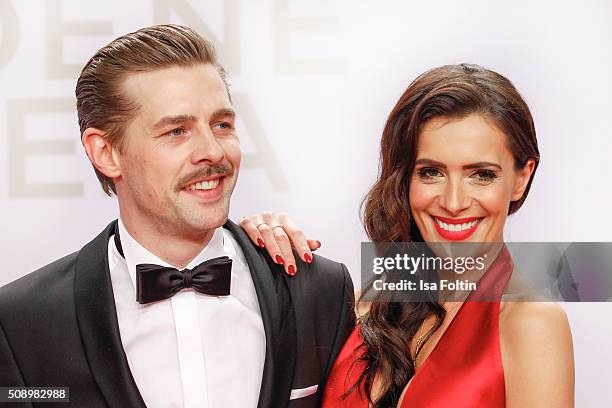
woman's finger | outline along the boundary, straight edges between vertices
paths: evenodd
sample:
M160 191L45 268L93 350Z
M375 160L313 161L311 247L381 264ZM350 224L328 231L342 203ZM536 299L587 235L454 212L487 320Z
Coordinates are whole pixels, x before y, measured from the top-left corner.
M280 250L283 260L284 270L290 275L294 276L297 270L294 256L291 247L291 243L284 229L283 219L277 214L268 211L263 213L262 214L262 220L271 228L273 237L276 242L276 244ZM267 240L267 236L263 237Z
M315 251L321 247L321 242L317 240L311 238L307 238L307 243L311 251Z
M313 259L312 253L304 233L298 228L295 225L288 215L284 213L278 214L278 218L292 246L296 251L302 260L307 263L311 263Z
M239 221L239 225L243 228L251 240L251 241L255 243L260 247L265 247L264 240L257 227L257 225L263 222L262 218L259 216L253 216L249 217L244 217Z
M276 242L281 251L282 255L284 259L284 266L285 270L288 274L292 276L296 274L297 268L289 237L288 236L284 229L284 226L278 225L273 227L272 231Z
M262 235L265 246L266 249L275 263L285 266L285 270L289 273L288 269L288 263L285 257L286 255L281 249L274 232L272 228L267 223L263 223L257 226L258 231ZM295 265L291 271L292 273L295 269Z

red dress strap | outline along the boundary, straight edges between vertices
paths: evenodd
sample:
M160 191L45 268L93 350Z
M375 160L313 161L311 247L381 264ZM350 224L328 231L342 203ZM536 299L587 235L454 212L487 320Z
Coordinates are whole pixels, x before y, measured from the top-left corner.
M505 407L505 385L499 337L499 320L500 300L514 267L510 254L505 245L496 259L478 283L478 287L462 305L435 347L411 381L401 403L401 408L422 407ZM366 368L365 362L359 359L364 355L363 343L358 326L346 342L333 367L325 389L323 408L367 408L368 404L363 388L355 390L343 398L344 394L355 384L360 375ZM491 299L492 293L498 301L476 301L486 293L487 299Z

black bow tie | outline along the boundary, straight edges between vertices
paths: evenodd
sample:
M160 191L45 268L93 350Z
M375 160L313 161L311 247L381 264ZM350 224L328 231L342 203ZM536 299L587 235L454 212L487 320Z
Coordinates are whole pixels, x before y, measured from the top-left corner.
M191 269L178 270L172 267L166 267L153 264L140 264L136 265L137 302L144 304L169 298L184 288L192 288L200 293L215 296L226 296L230 294L232 260L226 256L222 256L205 261ZM115 243L119 252L123 257L123 252L119 235L118 226L115 230Z
M172 267L166 267L153 264L138 264L136 268L137 298L138 303L144 304L169 298L182 289L191 287L201 293L216 296L226 296L230 294L231 272L232 260L226 256L206 260L192 270L186 269L180 271Z

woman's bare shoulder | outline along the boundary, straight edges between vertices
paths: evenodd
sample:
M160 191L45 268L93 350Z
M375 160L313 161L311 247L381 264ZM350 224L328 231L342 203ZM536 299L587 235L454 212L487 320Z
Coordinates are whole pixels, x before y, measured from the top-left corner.
M509 352L516 352L523 356L527 355L552 352L557 348L564 349L571 348L571 332L566 313L559 304L551 302L515 301L503 302L500 314L500 335Z
M501 324L505 324L510 325L512 329L524 329L535 330L539 327L543 329L556 330L569 327L567 316L563 308L557 302L543 301L533 301L529 298L518 297L508 301L501 301Z
M508 402L507 406L539 406L543 404L547 406L573 406L574 390L574 367L572 337L568 320L565 312L560 305L553 302L512 301L504 303L500 318L500 339Z

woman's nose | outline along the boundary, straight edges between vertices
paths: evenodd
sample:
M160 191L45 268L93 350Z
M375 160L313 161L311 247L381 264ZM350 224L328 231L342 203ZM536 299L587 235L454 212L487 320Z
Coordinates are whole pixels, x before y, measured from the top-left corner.
M469 207L471 203L471 200L461 180L450 180L447 184L440 198L440 204L450 215L458 215Z

